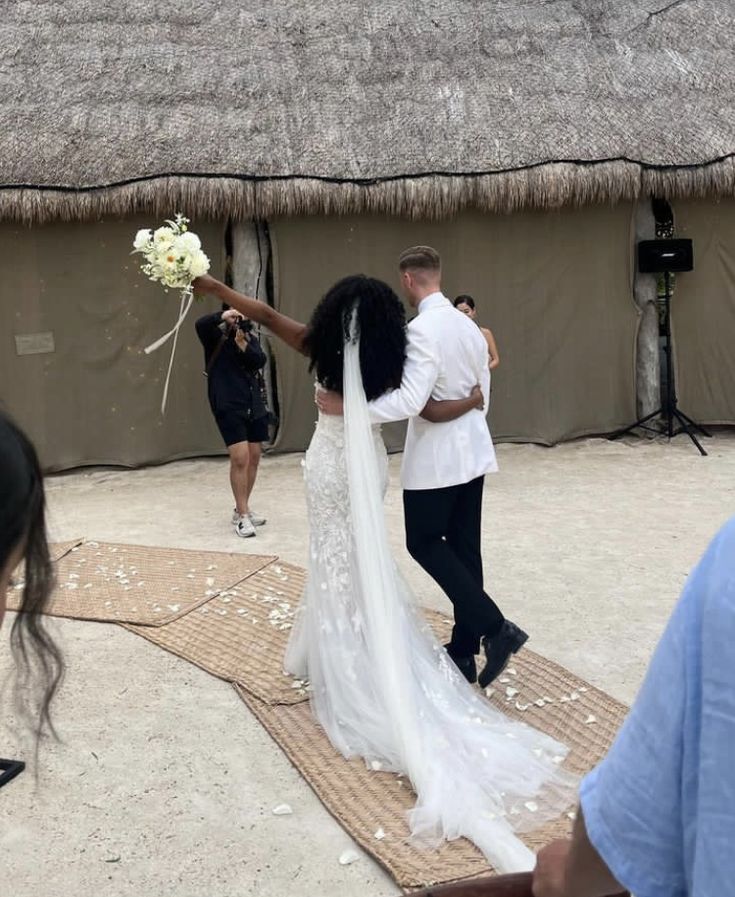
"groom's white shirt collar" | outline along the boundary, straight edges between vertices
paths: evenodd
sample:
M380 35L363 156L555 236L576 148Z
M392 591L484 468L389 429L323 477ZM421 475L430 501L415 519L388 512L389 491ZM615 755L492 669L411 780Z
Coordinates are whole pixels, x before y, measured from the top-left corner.
M417 311L419 314L432 308L438 307L445 304L450 304L449 301L442 292L438 291L424 297L419 303L417 307Z

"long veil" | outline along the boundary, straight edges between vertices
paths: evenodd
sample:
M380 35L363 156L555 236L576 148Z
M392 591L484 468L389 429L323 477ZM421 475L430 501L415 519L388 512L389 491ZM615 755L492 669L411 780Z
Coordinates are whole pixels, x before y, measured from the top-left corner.
M426 624L396 566L389 545L382 502L381 473L362 382L356 316L353 311L350 336L344 350L344 437L354 556L352 592L362 618L363 640L372 682L365 684L365 718L376 705L384 714L378 735L373 724L364 744L353 744L353 751L367 758L383 759L386 767L406 773L418 797L409 819L413 838L429 846L463 836L474 842L499 872L527 871L533 867L534 855L516 833L536 829L572 806L577 779L560 767L567 750L549 737L521 723L507 719L461 677ZM344 710L359 720L360 707L350 707Z

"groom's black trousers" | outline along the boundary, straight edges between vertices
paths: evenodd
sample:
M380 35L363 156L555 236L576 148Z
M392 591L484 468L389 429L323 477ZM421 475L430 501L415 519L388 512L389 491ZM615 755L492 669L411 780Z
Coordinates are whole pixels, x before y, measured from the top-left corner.
M455 624L450 645L451 653L459 657L479 654L481 636L496 635L505 619L496 604L484 591L481 552L481 511L484 476L465 484L429 490L407 490L403 491L406 542L409 553L437 583L450 599L454 607Z

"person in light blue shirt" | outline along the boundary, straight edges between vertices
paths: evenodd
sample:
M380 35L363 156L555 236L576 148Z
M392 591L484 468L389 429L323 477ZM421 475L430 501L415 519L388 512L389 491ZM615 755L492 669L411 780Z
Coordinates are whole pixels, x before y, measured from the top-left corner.
M717 535L690 577L653 658L640 693L608 756L581 782L580 807L572 839L551 844L540 852L532 886L536 897L598 897L627 889L638 897L722 897L735 893L735 517Z

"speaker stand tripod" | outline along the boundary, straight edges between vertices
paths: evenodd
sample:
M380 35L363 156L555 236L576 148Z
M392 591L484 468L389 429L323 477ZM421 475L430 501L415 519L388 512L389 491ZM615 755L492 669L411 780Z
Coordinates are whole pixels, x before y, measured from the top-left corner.
M683 432L688 435L702 456L707 456L707 452L698 440L693 430L710 439L710 433L679 409L673 375L670 309L671 291L670 272L665 270L664 323L665 342L664 349L666 372L666 387L662 405L654 411L627 427L613 434L610 438L617 439L639 428L658 433L664 432L670 439ZM662 431L645 424L660 415L665 421L665 429ZM675 430L674 419L678 422L680 428Z

